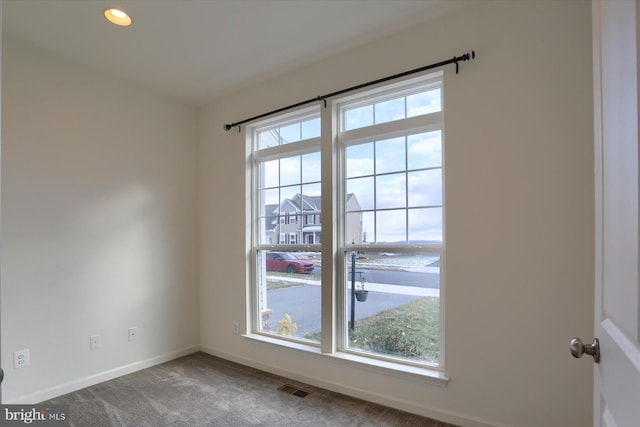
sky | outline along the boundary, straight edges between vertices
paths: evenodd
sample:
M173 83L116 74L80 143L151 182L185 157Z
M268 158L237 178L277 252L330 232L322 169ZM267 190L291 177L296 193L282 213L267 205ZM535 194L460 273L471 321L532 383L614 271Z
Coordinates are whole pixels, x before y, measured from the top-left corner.
M397 242L409 240L442 240L442 133L438 130L395 138L361 143L345 146L342 152L344 169L340 173L346 185L346 194L355 194L363 213L363 229L369 242ZM321 192L320 183L321 159L319 145L317 152L263 162L263 184L260 189L263 205L277 204L300 193L309 196L319 196ZM441 89L402 96L343 110L341 126L346 131L372 125L434 112L441 110ZM320 118L318 117L260 133L258 148L266 148L295 142L320 136Z

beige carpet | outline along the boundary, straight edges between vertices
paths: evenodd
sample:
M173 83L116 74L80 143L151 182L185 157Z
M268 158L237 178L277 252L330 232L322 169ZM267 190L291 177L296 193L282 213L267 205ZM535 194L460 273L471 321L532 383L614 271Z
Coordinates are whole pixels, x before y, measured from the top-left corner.
M71 426L122 426L149 427L172 426L181 427L214 426L232 427L241 426L295 426L308 427L325 426L329 427L350 426L409 426L454 427L447 424L300 383L201 353L191 355L124 376L44 402L51 404L70 404Z

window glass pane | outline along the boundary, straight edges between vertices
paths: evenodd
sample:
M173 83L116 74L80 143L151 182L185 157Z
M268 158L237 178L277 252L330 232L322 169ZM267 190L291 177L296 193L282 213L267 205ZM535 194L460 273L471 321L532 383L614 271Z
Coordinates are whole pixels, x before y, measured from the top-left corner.
M406 170L405 141L404 137L389 139L375 142L375 155L376 173L380 174L381 173L402 171Z
M277 187L279 184L279 160L274 160L272 161L268 161L261 163L260 168L260 173L262 176L262 188Z
M268 189L260 191L261 207L261 212L266 216L273 214L275 212L276 214L279 202L279 189Z
M373 105L368 105L363 107L346 110L344 113L345 120L344 125L344 130L349 130L371 125L374 124L373 117Z
M355 206L351 206L351 211L346 214L345 229L346 241L352 244L360 244L364 242L363 229L363 213L360 211L356 211ZM352 204L354 205L358 203L354 196L347 202L347 205Z
M347 178L370 175L374 174L374 142L346 147L346 174Z
M321 122L320 118L316 118L311 120L305 121L301 123L302 133L302 139L304 140L306 139L320 137L321 133Z
M321 179L321 156L319 151L314 153L306 154L302 156L302 183L313 182L319 182Z
M441 130L425 133L407 136L408 150L408 165L409 169L414 169L436 167L442 166Z
M258 133L258 139L257 148L260 149L271 147L279 145L279 140L280 142L279 135L277 128L276 130L272 130L262 131Z
M320 310L320 267L316 265L320 260L321 252L286 252L258 251L258 321L258 330L267 333L319 342L321 325ZM290 238L288 234L284 237Z
M362 221L362 243L368 243L376 241L375 232L375 212L363 212L361 217Z
M443 242L443 231L442 208L426 208L424 209L413 209L409 210L408 220L409 224L409 241Z
M278 244L277 237L279 222L279 189L272 189L270 190L260 190L260 197L259 216L258 233L259 231L258 241L263 244Z
M406 234L406 210L402 209L402 210L378 211L376 213L376 243L405 243L407 239Z
M305 139L316 138L320 136L321 132L321 124L320 117L315 118L291 124L286 126L263 130L257 132L257 136L255 144L255 149L259 150L271 147L297 142Z
M405 116L405 97L395 99L378 103L375 104L375 124L383 123L404 118Z
M347 329L346 347L351 350L400 358L407 360L439 364L440 318L439 308L440 284L440 257L438 253L392 253L360 252L356 253L347 253L345 261L345 295L347 319L344 323Z
M280 135L283 144L300 141L301 137L301 128L300 123L296 123L280 128Z
M304 215L304 220L299 224L301 240L299 244L316 244L321 243L320 237L321 235L321 223L320 219L321 209L321 183L305 185L302 188L304 196L302 206L302 211Z
M285 214L289 213L298 208L299 204L300 186L292 186L288 187L282 187L280 191L280 202L279 206L280 210L280 214Z
M280 185L286 185L297 184L301 182L301 156L295 156L291 157L280 159Z
M302 193L304 196L304 204L303 208L306 210L315 210L320 211L321 203L320 197L321 195L321 183L315 183L313 184L307 184L302 186Z
M441 93L439 88L430 91L408 96L406 97L407 105L407 117L412 117L441 111Z
M357 201L359 208L365 210L374 209L374 177L367 177L365 178L361 178L351 179L347 181L347 201L349 201L350 197L354 197ZM347 203L346 210L353 209L357 206L353 203Z
M406 176L403 172L399 174L394 174L378 176L376 178L376 209L397 208L406 207Z
M408 173L408 207L433 206L442 206L442 169L439 168Z

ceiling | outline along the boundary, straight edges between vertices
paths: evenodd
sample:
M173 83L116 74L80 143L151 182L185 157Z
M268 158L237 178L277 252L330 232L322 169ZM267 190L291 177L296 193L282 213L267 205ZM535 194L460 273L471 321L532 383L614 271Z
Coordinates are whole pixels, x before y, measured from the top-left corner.
M385 36L457 9L470 0L3 0L3 34L60 55L70 60L91 66L191 105L200 106L234 90L260 82L334 54ZM105 20L101 13L108 7L120 7L133 17L133 25L126 28L116 27Z

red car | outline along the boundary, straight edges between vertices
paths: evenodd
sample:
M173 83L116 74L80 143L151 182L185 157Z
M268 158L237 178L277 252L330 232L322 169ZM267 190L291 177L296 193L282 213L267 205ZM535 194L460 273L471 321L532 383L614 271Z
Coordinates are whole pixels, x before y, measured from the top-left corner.
M313 271L314 265L312 261L299 259L293 255L287 252L268 252L266 255L266 270L271 271L308 274Z

